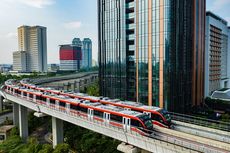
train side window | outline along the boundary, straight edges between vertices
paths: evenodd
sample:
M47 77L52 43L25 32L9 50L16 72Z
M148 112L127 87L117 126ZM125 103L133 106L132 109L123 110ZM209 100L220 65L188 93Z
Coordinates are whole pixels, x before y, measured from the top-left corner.
M70 108L74 110L79 110L78 107L79 106L74 105L70 105Z
M87 113L87 110L89 109L81 107L80 110L83 112Z
M153 120L160 121L160 119L159 115L154 114L153 113L151 117L152 119Z
M59 105L65 107L65 103L64 102L60 102Z
M33 98L33 94L29 94L29 97L32 98Z
M115 121L122 122L122 117L120 116L115 115L111 114L110 119Z
M140 125L139 121L132 119L131 121L131 125L134 126L139 127Z
M94 115L102 118L103 117L103 113L99 111L94 110Z
M41 100L41 96L36 96L37 101L38 100Z
M50 99L50 103L53 104L55 104L55 100L54 99Z
M44 97L42 97L42 101L46 102L46 98Z

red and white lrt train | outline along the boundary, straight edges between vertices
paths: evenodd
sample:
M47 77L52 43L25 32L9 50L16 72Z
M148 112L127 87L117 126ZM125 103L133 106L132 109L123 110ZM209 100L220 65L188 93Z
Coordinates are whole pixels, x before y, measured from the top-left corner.
M109 125L117 127L123 128L127 131L134 131L139 133L145 135L153 130L152 119L146 114L141 113L136 111L129 110L123 109L125 108L109 105L105 105L98 102L91 102L88 100L84 100L76 98L72 98L62 95L57 95L57 94L40 91L34 89L30 89L22 87L12 81L6 81L2 89L11 94L28 100L35 103L48 106L54 108L65 111L69 113L74 113L81 116L89 119L90 120L95 120L103 123Z
M34 89L44 92L53 93L60 95L68 96L72 98L76 98L86 100L88 100L92 102L98 102L103 104L107 104L120 107L126 108L127 110L131 110L136 111L147 114L150 116L154 125L157 125L161 127L165 127L170 128L171 124L171 117L169 113L164 109L158 107L143 105L144 104L128 101L121 101L118 99L111 99L103 97L99 97L89 96L85 94L80 93L66 92L62 92L58 90L53 90L50 88L46 88L36 87L36 86L32 84L28 84L27 80L23 80L19 83L21 83L21 85L27 88Z

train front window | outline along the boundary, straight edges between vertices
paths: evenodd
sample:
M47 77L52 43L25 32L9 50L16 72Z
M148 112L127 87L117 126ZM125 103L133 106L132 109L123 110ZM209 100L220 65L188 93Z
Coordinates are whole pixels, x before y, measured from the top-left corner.
M153 129L152 121L151 118L147 115L143 115L139 116L140 120L144 123L148 130L149 128L150 130Z
M169 122L171 122L171 117L168 111L167 111L163 109L159 112L163 115L163 117Z

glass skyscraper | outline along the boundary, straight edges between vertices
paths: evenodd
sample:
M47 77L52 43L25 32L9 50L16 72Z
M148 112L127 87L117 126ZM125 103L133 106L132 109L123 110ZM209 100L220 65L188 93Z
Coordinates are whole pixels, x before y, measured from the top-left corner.
M99 32L99 67L100 89L101 95L113 98L118 98L136 101L151 105L163 107L171 111L181 112L185 112L195 105L199 105L203 98L204 55L205 35L205 0L112 0L98 0Z

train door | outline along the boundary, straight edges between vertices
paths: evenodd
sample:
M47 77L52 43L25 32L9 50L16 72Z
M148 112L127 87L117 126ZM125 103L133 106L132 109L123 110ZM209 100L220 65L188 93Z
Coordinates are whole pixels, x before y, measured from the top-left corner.
M50 99L48 98L46 98L46 102L47 106L50 106Z
M107 125L109 125L110 121L110 113L108 113L104 112L103 117L104 123Z
M66 103L66 112L69 113L70 113L70 103Z
M15 89L13 89L13 95L15 95Z
M148 112L144 111L143 113L147 115L151 118L151 112Z
M33 102L36 102L36 95L34 93L33 98Z
M58 109L59 109L59 100L55 100L55 108Z
M31 95L28 93L27 94L27 100L31 99L30 98L29 96Z
M94 110L89 108L88 108L87 112L89 121L90 120L93 120Z
M130 126L131 122L130 118L123 117L122 121L124 130L126 131L130 131Z

